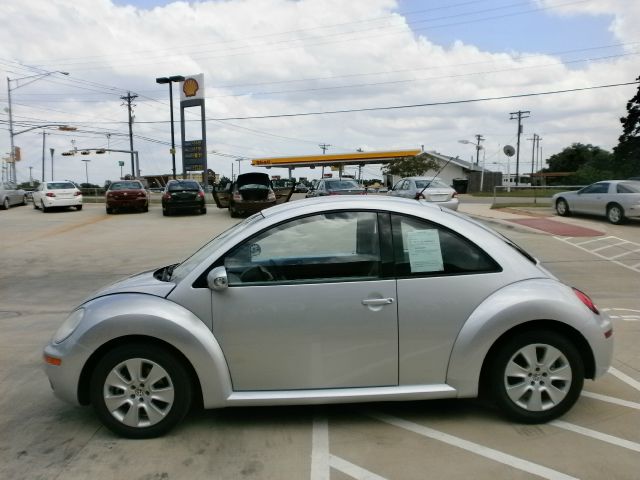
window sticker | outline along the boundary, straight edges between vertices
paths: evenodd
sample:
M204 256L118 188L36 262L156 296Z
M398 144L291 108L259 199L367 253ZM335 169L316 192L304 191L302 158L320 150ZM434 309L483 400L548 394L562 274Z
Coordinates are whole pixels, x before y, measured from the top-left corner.
M407 243L411 272L431 272L444 270L443 261L440 245L438 231L434 229L430 230L416 230L407 233Z

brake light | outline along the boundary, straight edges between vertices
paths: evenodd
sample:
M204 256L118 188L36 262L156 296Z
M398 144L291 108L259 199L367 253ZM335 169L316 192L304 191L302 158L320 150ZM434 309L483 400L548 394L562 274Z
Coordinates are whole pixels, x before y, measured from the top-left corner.
M199 197L201 198L205 198L205 195L203 191L199 191L198 194Z
M48 197L56 197L55 193L51 192L47 192L46 195Z
M162 197L163 199L167 200L171 199L171 197L170 193L166 192L168 193L164 193Z
M581 300L583 304L589 308L592 312L598 315L599 315L599 311L595 304L594 303L590 298L588 295L581 291L576 288L572 288L577 297Z
M78 190L74 192L74 196L78 196L82 195L82 192Z
M146 193L141 191L142 192L138 192L137 196L140 197L144 197L142 198L146 197Z
M233 200L236 201L242 201L242 198L241 194L237 193L234 193L233 196Z
M270 201L274 201L276 200L276 196L274 192L271 189L268 194L267 200Z

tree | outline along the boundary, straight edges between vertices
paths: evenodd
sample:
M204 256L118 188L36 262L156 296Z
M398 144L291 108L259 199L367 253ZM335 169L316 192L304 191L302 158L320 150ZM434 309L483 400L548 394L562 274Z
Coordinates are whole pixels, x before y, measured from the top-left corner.
M614 157L610 152L599 147L588 144L575 143L560 152L551 156L548 161L549 167L542 171L551 173L556 172L570 172L574 174L563 179L565 183L586 184L601 180L613 178L614 174Z
M423 175L430 170L438 171L440 168L440 164L435 160L424 153L423 153L413 157L407 157L383 165L382 172L386 174L402 177L420 176Z
M640 176L640 85L635 95L627 104L627 116L620 119L623 127L623 132L619 139L619 143L614 149L614 153L617 178L626 178L632 176ZM636 79L640 82L640 76Z

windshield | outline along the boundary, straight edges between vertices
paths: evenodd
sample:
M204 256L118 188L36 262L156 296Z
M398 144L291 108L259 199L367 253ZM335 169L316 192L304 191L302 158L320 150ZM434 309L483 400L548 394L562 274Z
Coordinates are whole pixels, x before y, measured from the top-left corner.
M429 188L448 188L450 187L440 180L436 179L432 180L416 180L416 186L418 189Z
M137 189L141 189L143 188L141 183L137 182L115 182L110 185L109 190L120 190Z
M198 183L194 181L180 181L178 182L173 182L168 185L168 190L170 191L199 190L200 188Z
M203 262L217 249L221 247L228 238L240 232L257 221L265 217L259 212L239 223L231 227L215 237L183 262L175 267L171 276L172 281L178 282L184 278L195 268Z
M59 189L72 189L76 188L75 185L69 182L51 182L47 184L47 188L52 190Z
M326 182L326 188L330 190L334 190L355 189L360 189L357 183L353 181L344 180L342 181L338 181Z

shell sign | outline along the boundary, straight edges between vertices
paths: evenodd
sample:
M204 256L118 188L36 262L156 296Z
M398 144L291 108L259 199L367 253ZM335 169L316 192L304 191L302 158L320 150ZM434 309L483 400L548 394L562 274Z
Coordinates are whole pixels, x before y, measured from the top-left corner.
M190 100L204 100L204 74L198 74L194 75L187 76L182 84L181 93L181 101Z

